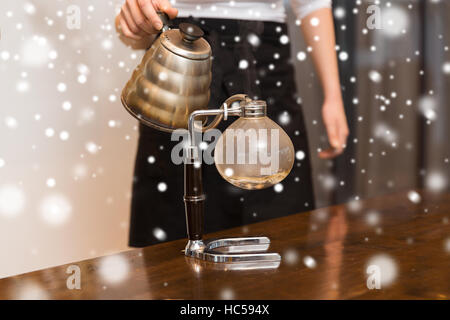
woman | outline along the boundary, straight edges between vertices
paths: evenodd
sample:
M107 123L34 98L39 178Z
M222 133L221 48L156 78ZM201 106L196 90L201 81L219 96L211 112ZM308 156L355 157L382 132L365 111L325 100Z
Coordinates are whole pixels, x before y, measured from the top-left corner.
M228 97L237 93L245 93L251 97L266 100L268 104L268 116L282 126L291 138L298 156L290 174L278 187L255 191L242 190L233 186L221 178L214 165L204 165L204 187L208 198L205 205L205 231L209 232L313 209L314 201L308 143L301 108L296 99L293 66L289 63L290 51L283 1L209 1L177 0L176 5L180 12L171 6L169 0L127 0L116 18L116 27L122 40L133 48L148 48L163 25L155 11L164 11L176 24L186 21L199 25L205 32L205 38L211 45L213 56L210 108L216 108ZM129 242L130 246L142 247L162 241L186 237L183 197L183 167L172 164L170 157L171 148L177 143L170 140L170 134L140 125L139 143L135 166ZM348 134L348 129L342 101L335 48L334 29L331 10L331 0L291 0L292 7L300 20L303 33L316 66L324 93L322 113L331 148L320 153L321 158L330 158L342 153ZM223 121L218 128L223 131L232 121Z

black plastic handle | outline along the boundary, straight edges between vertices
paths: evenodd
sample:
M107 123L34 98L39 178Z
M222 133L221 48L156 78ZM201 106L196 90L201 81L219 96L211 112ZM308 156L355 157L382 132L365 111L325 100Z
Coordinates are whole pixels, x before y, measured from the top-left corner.
M169 28L171 23L169 22L171 21L169 17L166 13L159 11L157 11L157 14L161 21L163 25L162 29L163 31Z

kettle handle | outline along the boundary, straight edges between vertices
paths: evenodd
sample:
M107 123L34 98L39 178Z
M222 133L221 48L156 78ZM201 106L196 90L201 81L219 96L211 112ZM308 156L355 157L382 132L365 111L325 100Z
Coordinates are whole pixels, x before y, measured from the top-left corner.
M242 101L246 101L250 98L245 94L235 94L224 101L219 109L223 110L225 105L226 105L228 109L234 102ZM206 126L202 126L201 131L202 132L204 132L208 130L216 127L222 120L224 116L224 112L221 113L216 115L214 119L207 125Z
M163 25L161 32L164 32L170 29L170 19L168 15L164 12L160 11L158 11L156 12L161 21Z

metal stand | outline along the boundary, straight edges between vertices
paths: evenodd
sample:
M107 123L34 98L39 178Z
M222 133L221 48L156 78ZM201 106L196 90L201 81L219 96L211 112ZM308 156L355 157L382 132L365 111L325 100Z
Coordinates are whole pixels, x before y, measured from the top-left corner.
M237 263L249 265L267 265L277 268L281 259L280 254L266 252L270 244L270 239L264 236L258 237L244 237L203 240L204 208L205 197L203 190L201 168L201 164L198 160L198 150L194 140L194 121L196 116L221 115L225 114L225 120L228 115L240 115L245 107L245 102L249 100L246 95L235 95L226 100L221 109L195 111L190 115L189 125L190 143L186 150L186 157L184 165L184 196L188 241L184 251L184 255L197 259L219 263ZM227 109L234 101L240 101L241 105L237 108Z
M204 241L200 240L189 240L185 250L185 255L199 259L218 263L228 263L269 262L276 262L281 260L279 253L259 253L267 250L270 244L269 238L265 237L243 237L241 238L231 238L213 239Z

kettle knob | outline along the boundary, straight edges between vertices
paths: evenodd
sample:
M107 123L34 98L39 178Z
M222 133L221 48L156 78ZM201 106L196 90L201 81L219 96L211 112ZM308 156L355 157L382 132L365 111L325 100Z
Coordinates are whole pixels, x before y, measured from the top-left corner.
M200 38L204 35L204 33L201 28L193 24L187 23L180 23L179 25L179 29L181 32L183 39L183 40L190 41L194 41Z

